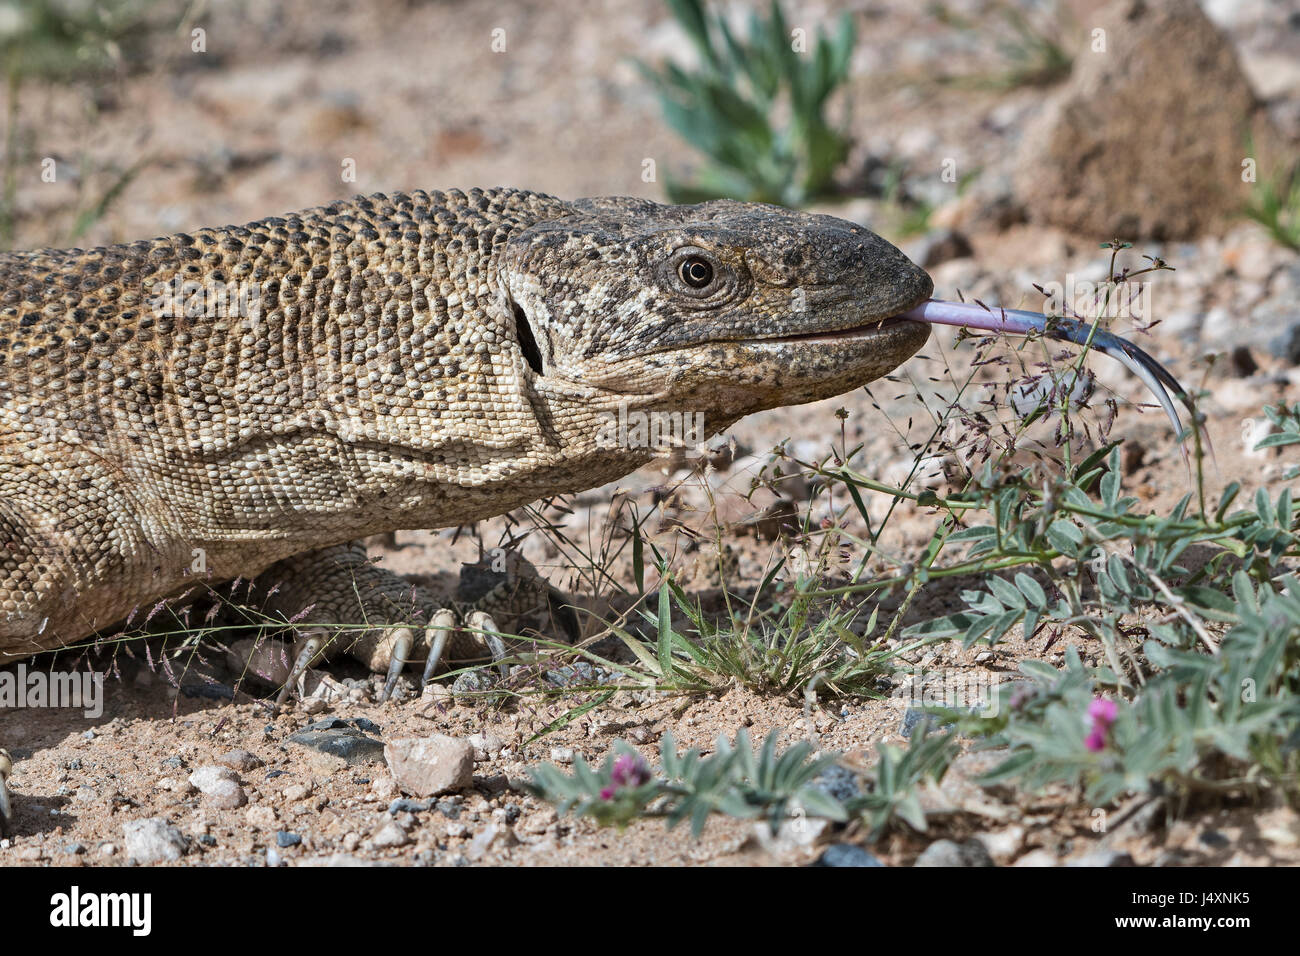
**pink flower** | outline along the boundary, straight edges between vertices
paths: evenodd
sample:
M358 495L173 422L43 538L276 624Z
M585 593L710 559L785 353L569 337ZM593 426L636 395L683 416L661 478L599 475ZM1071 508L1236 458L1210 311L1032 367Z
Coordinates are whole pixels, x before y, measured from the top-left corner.
M1110 727L1118 717L1118 706L1114 701L1103 698L1095 698L1088 707L1088 714L1092 721L1090 732L1085 741L1085 745L1090 751L1097 752L1104 750L1107 744Z
M650 777L649 767L640 755L631 753L625 753L616 758L611 774L611 780L618 787L635 787L646 783Z
M1088 712L1094 723L1103 723L1108 726L1116 721L1118 713L1118 707L1114 701L1103 698L1098 698L1093 700L1089 707Z
M616 758L610 773L611 783L602 788L599 795L602 800L612 800L622 788L634 788L644 784L650 780L650 768L639 754L625 753Z

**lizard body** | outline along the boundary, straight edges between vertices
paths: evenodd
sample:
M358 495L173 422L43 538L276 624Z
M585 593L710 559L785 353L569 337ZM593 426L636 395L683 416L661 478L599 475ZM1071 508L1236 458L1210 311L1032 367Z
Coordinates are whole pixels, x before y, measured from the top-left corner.
M855 388L891 371L925 343L929 326L894 317L928 299L933 284L899 250L860 226L834 218L728 201L674 207L626 197L567 201L511 188L363 197L260 222L101 248L0 254L0 662L85 639L194 583L196 555L211 582L271 574L287 594L315 594L318 617L338 623L407 616L422 627L434 608L399 577L360 561L350 541L394 529L450 527L501 514L544 496L593 488L637 469L657 451L599 440L602 425L621 412L701 415L708 436L761 409L814 401ZM371 645L360 656L377 667L392 662L392 647Z

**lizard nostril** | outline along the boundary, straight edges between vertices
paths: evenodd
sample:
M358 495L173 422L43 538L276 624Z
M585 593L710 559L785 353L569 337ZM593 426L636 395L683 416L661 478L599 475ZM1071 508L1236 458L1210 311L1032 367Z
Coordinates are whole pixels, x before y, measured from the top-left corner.
M516 329L516 337L525 360L534 373L538 375L544 375L544 369L541 354L523 308L518 303L512 303Z

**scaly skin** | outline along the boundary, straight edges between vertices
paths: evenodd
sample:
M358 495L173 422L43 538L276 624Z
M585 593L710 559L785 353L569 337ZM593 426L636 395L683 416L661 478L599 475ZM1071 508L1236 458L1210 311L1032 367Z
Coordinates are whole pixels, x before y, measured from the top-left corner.
M928 298L931 280L895 248L855 223L729 200L676 208L625 197L568 202L532 192L497 189L371 196L255 223L96 249L0 254L0 660L19 658L86 638L193 584L198 555L211 582L264 574L302 594L315 566L327 580L318 599L330 622L428 623L434 603L382 569L372 568L358 608L349 543L366 534L463 524L501 514L546 495L582 491L632 472L656 453L599 440L602 425L619 412L701 413L709 436L752 412L834 396L884 375L916 352L928 337L927 325L891 318ZM223 283L246 283L260 295L249 308L217 302L207 315L159 314L176 282L200 282L211 301ZM393 650L381 641L358 648L361 659L386 667ZM686 260L712 275L697 289L681 275Z

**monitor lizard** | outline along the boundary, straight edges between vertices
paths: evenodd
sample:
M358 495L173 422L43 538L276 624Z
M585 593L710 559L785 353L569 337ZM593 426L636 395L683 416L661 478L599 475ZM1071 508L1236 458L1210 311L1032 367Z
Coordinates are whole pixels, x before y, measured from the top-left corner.
M587 490L626 475L655 457L656 447L608 439L606 424L621 412L701 417L707 438L756 411L828 398L878 379L912 356L928 340L929 325L899 316L929 299L932 280L898 249L862 226L832 217L727 200L675 207L626 196L566 201L541 193L503 188L369 196L256 222L106 247L0 253L0 662L82 641L203 580L257 579L272 582L285 618L313 608L302 624L351 628L341 647L389 675L424 657L427 676L441 660L481 656L494 628L482 616L461 631L432 596L366 559L356 540L372 533L461 525L502 514L545 496ZM298 657L302 666L323 649L314 637Z

